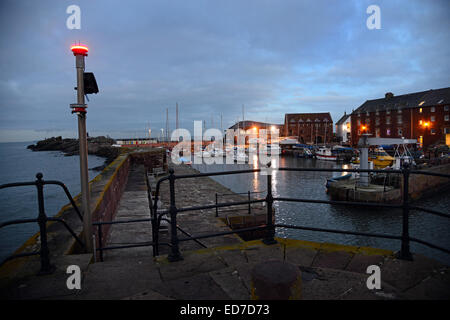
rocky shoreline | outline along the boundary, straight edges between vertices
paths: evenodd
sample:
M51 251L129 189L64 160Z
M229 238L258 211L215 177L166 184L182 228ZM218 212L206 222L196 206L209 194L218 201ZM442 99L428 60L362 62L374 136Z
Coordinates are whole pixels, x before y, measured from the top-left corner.
M102 170L120 154L120 148L111 146L115 143L115 140L104 136L97 137L88 137L88 154L106 158L104 165L89 169L98 171ZM27 148L33 151L58 151L63 152L65 156L79 155L79 143L78 139L74 139L68 138L64 139L60 136L38 141L36 144L28 145Z

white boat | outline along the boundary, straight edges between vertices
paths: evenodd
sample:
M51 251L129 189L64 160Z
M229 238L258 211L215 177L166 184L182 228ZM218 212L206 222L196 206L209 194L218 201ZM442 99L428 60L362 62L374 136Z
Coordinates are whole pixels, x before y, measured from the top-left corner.
M265 153L272 155L279 154L280 154L281 150L278 144L269 144L264 146L263 145L262 152Z
M234 155L233 157L234 161L241 162L247 162L248 160L248 155L244 153L240 152L239 152L235 154Z
M217 149L217 148L213 150L212 149L211 156L216 157L222 157L224 153L222 149Z
M319 150L316 151L316 158L319 160L324 160L335 161L337 160L337 156L334 154L332 152L330 148L322 147L320 147Z
M205 150L202 152L202 157L205 157L203 158L207 157L211 157L213 155L211 153Z

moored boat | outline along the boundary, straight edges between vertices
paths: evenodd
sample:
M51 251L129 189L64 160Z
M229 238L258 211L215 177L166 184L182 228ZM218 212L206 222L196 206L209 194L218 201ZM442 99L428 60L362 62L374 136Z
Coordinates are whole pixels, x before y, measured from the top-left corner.
M331 149L326 147L321 147L316 151L315 155L318 160L322 160L335 161L337 160L337 155L332 153Z

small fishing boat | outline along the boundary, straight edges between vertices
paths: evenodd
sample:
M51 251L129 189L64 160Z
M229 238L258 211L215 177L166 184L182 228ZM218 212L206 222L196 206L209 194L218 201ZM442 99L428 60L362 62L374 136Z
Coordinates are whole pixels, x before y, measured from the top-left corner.
M329 179L327 179L326 186L328 188L330 184L331 183L346 180L350 179L352 177L352 173L347 173L349 174L339 176L337 177L333 177Z
M380 147L373 150L374 151L369 151L368 160L369 161L373 162L374 168L379 169L381 169L392 166L395 160L395 158L389 155L384 149ZM352 162L355 164L359 164L360 162L360 158L358 157Z
M335 161L337 160L337 155L332 153L331 149L326 147L321 147L316 151L315 155L318 160L322 160Z

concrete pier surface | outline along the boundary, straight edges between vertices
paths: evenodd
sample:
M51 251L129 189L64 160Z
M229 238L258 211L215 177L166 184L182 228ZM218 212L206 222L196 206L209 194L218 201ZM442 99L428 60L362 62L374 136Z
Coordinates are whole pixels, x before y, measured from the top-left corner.
M193 241L182 242L179 247L184 260L170 263L167 258L168 250L161 247L161 255L153 259L151 247L111 250L104 253L104 262L94 262L91 254L65 254L52 259L57 269L52 275L36 276L39 266L39 257L29 258L28 267L13 278L1 283L0 295L2 299L100 299L157 300L177 299L200 300L250 300L252 290L251 271L256 264L270 260L286 261L293 264L301 270L302 280L302 298L308 300L335 299L339 300L354 299L383 300L412 299L450 299L450 268L432 259L414 254L414 261L396 260L393 252L380 249L276 238L277 244L265 245L261 240L245 241L235 235L229 235L200 240L208 248L203 248ZM150 217L144 171L144 166L137 164L131 164L127 181L115 215L114 220L135 219ZM176 207L215 203L215 193L230 193L232 192L210 178L180 180L176 182ZM221 219L215 217L215 209L178 213L178 225L192 235L230 230ZM152 240L151 222L113 225L106 240L107 245L121 245ZM78 265L82 272L80 289L68 289L67 280L70 275L66 272L68 265ZM381 289L369 289L366 282L371 275L366 272L369 265L380 266ZM167 208L169 199L168 184L163 182L161 193L162 208ZM196 170L187 166L175 166L175 174L190 174ZM163 233L160 241L164 241Z

